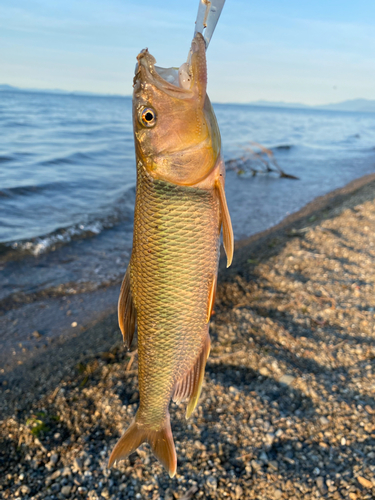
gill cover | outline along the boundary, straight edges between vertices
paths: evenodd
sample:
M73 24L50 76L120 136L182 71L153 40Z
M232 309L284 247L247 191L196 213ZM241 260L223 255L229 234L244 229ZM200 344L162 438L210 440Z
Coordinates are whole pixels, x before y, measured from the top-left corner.
M137 57L138 63L134 80L133 115L135 142L137 158L144 166L153 178L170 182L179 185L194 185L207 177L214 167L220 151L220 135L213 109L206 93L207 73L205 43L201 34L197 33L192 43L190 63L182 65L176 79L169 78L173 83L164 79L169 75L168 70L155 67L155 58L145 49Z

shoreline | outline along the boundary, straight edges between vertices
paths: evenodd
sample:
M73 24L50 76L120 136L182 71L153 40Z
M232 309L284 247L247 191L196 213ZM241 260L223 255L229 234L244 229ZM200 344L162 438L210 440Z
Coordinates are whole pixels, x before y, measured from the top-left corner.
M94 312L90 324L60 330L63 334L46 343L43 333L32 341L40 347L21 364L0 376L0 492L7 500L17 495L37 500L87 497L91 500L132 498L159 499L225 498L259 500L371 499L375 493L375 422L375 327L374 269L375 249L375 174L370 174L315 200L274 227L237 243L233 266L227 270L221 258L217 298L211 323L212 351L208 361L202 397L194 416L187 423L184 417L185 405L171 405L171 418L178 458L178 474L170 480L145 446L110 472L106 468L108 454L119 436L132 419L138 405L137 360L123 349L114 304L100 311L99 304L117 300L119 285L69 297L70 305L60 298L48 298L40 303L28 304L6 314L23 311L30 323L45 315L45 321L70 322L91 307ZM38 311L33 318L30 312L38 307Z
M375 173L365 175L352 181L340 188L335 189L324 195L320 196L309 202L303 207L297 211L290 214L277 224L265 230L235 242L235 247L236 253L242 255L242 249L252 245L262 244L264 240L272 235L276 236L289 229L300 230L305 224L316 221L323 211L334 209L344 202L359 190L367 185L375 182ZM313 221L308 220L312 217L317 218Z

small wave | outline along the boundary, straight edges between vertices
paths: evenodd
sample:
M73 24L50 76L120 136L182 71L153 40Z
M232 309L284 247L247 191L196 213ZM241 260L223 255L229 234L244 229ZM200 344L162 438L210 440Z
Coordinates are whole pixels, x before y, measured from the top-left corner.
M280 144L282 145L278 145L270 149L277 150L289 150L293 148L294 146L290 144Z
M340 138L342 139L336 142L339 144L343 144L355 142L359 139L361 139L361 135L359 133L355 133L342 138Z
M111 208L109 213L89 220L88 217L85 222L77 223L68 227L58 229L50 233L26 240L22 240L10 242L6 242L2 244L3 250L0 250L0 254L4 252L4 247L8 252L27 253L36 256L40 255L61 246L68 244L74 240L89 238L98 235L104 230L113 228L120 223L126 221L130 222L132 218L133 208L135 196L135 186L131 186L117 201Z
M82 161L91 160L91 156L85 153L79 152L69 156L61 158L54 158L41 162L40 165L45 166L57 165L64 164L72 164L79 163Z
M16 196L29 196L38 193L40 193L48 189L61 189L61 183L47 183L42 185L33 185L19 186L11 188L7 188L0 191L0 197L8 198L12 198Z
M35 128L36 126L37 125L24 121L9 121L4 124L6 128L14 128L27 127L31 127Z
M14 160L14 158L10 156L0 156L0 163L2 163L9 162Z
M34 238L29 241L23 241L15 242L6 245L8 249L10 248L16 251L30 253L35 256L37 256L45 252L54 247L62 245L70 242L74 239L89 237L99 234L104 228L104 223L98 221L86 224L77 224L68 228L62 228L48 235Z
M71 164L74 162L69 158L56 158L54 159L46 160L40 163L40 165L45 166L57 165L64 164Z
M128 225L130 231L135 199L135 185L130 183L124 191L120 190L116 192L109 202L105 203L94 213L84 215L78 222L77 220L70 225L54 229L50 232L25 238L6 240L0 243L0 255L7 254L6 258L15 259L22 258L22 254L31 254L35 256L42 254L68 244L74 240L84 239L92 237L99 234L105 230L113 228L121 223ZM56 182L54 183L49 183L39 186L21 186L0 191L0 196L11 198L17 195L28 195L46 190L54 190L61 191L61 184L67 185L72 183Z

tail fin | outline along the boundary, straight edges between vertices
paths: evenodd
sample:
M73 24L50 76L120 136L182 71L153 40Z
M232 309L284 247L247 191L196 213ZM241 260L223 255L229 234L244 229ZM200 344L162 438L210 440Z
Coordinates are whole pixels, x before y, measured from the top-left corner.
M162 428L158 430L154 430L147 428L135 420L133 422L117 443L111 454L108 465L109 467L126 458L138 448L143 442L147 442L150 446L154 455L165 468L171 477L175 476L177 464L177 459L170 422L169 413L165 420Z

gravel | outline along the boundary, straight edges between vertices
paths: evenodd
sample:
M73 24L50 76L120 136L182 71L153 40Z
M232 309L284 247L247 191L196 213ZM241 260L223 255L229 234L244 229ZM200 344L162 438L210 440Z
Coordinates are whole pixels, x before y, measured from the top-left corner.
M375 304L375 185L371 183L344 199L265 237L261 242L240 248L233 269L224 274L220 283L211 327L212 349L207 366L205 384L199 405L189 422L184 419L185 405L171 405L171 419L178 457L177 476L171 480L145 445L116 468L108 470L106 466L111 449L134 416L138 405L137 358L118 344L105 352L88 352L78 364L73 347L61 367L58 361L60 354L46 351L51 361L43 365L33 388L22 394L20 380L14 381L11 374L2 382L0 408L0 496L5 499L142 499L187 500L191 498L220 499L294 500L319 498L361 500L375 498ZM97 333L110 335L117 331L112 317L82 332L89 344Z

